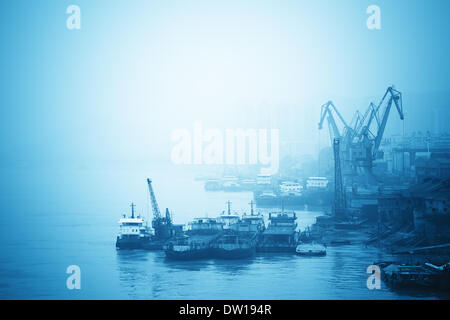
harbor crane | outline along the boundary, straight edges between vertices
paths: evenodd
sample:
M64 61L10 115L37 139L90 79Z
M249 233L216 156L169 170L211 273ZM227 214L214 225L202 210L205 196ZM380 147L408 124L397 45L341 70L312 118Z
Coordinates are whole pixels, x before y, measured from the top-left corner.
M332 101L329 101L321 106L321 112L320 121L318 125L320 131L323 127L323 124L326 117L328 123L331 140L332 144L334 139L340 139L343 133L341 133L334 118L333 111L338 117L344 126L343 131L344 133L349 127L344 119L340 113L337 109Z
M331 100L321 106L321 112L319 126L319 130L323 129L323 124L326 118L328 123L331 141L333 148L335 145L335 139L339 139L339 147L342 165L342 171L345 176L355 176L359 174L364 174L373 178L372 170L374 161L378 159L382 159L384 155L380 148L384 133L392 106L394 104L402 121L404 118L402 99L402 94L391 85L386 90L381 100L377 105L371 102L363 114L358 111L354 115L350 124L347 123ZM338 119L342 124L343 130L341 132L337 123Z
M371 103L365 114L364 119L369 113L369 117L365 125L363 121L358 133L358 141L353 145L351 154L352 160L357 166L361 166L370 171L373 165L373 161L379 159L383 159L383 154L379 149L393 103L394 103L398 112L400 119L404 121L404 117L402 101L402 94L392 86L387 88L387 89L381 100L377 106ZM383 105L385 105L383 110Z
M167 208L164 216L161 215L159 208L153 189L151 180L147 179L148 188L149 190L150 198L153 214L152 226L155 231L155 236L160 239L166 239L172 236L172 221L169 210Z
M331 143L332 147L335 139L340 139L342 147L340 149L344 172L349 175L350 171L350 146L354 136L355 136L355 131L353 127L347 123L332 101L329 101L321 106L321 113L320 120L318 126L320 131L323 127L323 124L326 118L328 123ZM332 114L336 114L341 123L342 128L342 132L340 131L335 118ZM353 119L358 123L358 112Z

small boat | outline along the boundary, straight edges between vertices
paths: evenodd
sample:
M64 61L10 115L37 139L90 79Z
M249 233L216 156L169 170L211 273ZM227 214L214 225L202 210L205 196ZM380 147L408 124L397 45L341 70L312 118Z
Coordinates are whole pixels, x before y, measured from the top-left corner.
M304 256L325 256L326 254L326 248L325 246L321 244L311 243L302 243L304 244L299 244L296 248L296 254Z
M422 265L410 265L390 263L385 263L384 265L380 265L382 272L382 277L385 283L394 288L397 287L425 287L438 290L448 290L450 283L450 262L442 266L437 266L430 263L426 263Z

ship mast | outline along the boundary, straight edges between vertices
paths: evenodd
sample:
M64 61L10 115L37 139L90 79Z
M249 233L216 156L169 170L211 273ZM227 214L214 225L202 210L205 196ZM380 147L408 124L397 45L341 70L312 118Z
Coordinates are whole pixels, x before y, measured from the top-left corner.
M231 215L231 202L229 201L227 201L228 213L228 215Z
M134 219L134 212L135 204L133 203L132 202L130 206L132 210L132 214L131 218Z
M253 217L254 213L254 208L253 207L254 203L252 199L250 203L249 203L251 207L251 214Z

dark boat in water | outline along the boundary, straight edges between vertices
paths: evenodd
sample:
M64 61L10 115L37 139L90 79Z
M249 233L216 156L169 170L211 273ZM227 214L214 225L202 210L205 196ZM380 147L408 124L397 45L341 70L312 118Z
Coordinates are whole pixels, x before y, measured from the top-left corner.
M432 289L449 291L450 286L450 262L441 266L437 266L430 263L426 263L421 265L412 265L398 264L387 262L378 264L381 268L383 281L393 288L402 288L423 287Z
M176 238L168 242L165 248L166 258L174 260L196 260L209 258L213 256L213 243L223 232L223 223L218 222L217 219L211 218L196 218L190 225L191 229L187 231L185 235Z
M214 242L212 250L212 254L214 258L221 259L243 259L252 257L255 253L256 247L256 242L251 238L246 237L233 230L230 230L226 233L221 236Z
M143 218L139 216L135 216L134 210L135 206L132 202L131 206L132 212L131 217L127 217L124 215L119 221L119 233L116 239L116 248L121 249L141 249L151 242L152 237L151 230L147 227L145 222Z
M153 213L152 228L150 228L144 218L139 215L135 217L135 213L134 211L135 205L131 203L132 213L130 218L125 215L119 221L119 234L116 239L116 248L121 249L133 249L156 250L162 250L167 240L174 236L178 235L182 233L182 226L173 224L169 210L166 209L165 215L161 215L151 183L151 179L147 179L148 186Z
M243 259L252 257L255 253L257 244L261 234L264 230L264 220L263 216L259 214L255 215L253 212L253 200L251 203L251 214L249 215L244 214L240 220L229 225L228 229L213 243L213 254L215 258L222 259Z
M281 212L277 213L269 213L269 225L265 231L261 235L261 240L258 244L257 249L258 252L286 252L295 253L298 240L298 232L296 231L297 225L296 220L297 218L295 212Z
M173 260L192 260L205 259L210 257L212 253L212 249L208 244L213 240L206 237L201 238L203 239L188 237L190 236L183 236L169 242L166 246L165 253L167 258Z

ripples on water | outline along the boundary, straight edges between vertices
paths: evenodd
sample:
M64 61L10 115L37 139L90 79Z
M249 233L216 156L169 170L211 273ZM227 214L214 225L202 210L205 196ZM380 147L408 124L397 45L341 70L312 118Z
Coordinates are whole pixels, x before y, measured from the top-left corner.
M329 247L326 257L301 257L289 254L258 254L250 260L230 261L208 260L185 262L167 261L163 252L131 251L116 251L115 246L118 219L123 209L119 204L127 206L137 193L141 195L137 202L141 209L146 199L145 173L131 173L127 171L114 178L88 175L82 178L87 184L72 186L67 194L60 195L62 207L72 209L58 212L46 211L50 205L41 201L42 207L25 207L22 214L0 216L1 251L0 260L0 298L5 299L386 299L409 298L437 298L434 293L392 292L383 285L381 290L368 290L366 286L366 268L375 261L386 259L376 248L365 248L360 245ZM154 177L154 187L161 206L169 205L175 212L175 222L184 224L193 217L202 215L217 216L225 207L225 202L231 199L233 209L241 213L248 208L248 203L252 197L252 193L205 193L202 184L177 174L171 179L164 176L171 173L161 170L160 174L148 175ZM79 265L82 273L82 290L66 290L66 267L73 264ZM314 222L320 211L302 211L297 211L299 227L303 229ZM94 195L92 205L103 209L88 212L75 205L87 193ZM101 194L101 190L110 190L111 183L118 189L124 181L144 182L134 189L126 191L129 186L125 184L120 192ZM25 195L18 207L31 199ZM174 193L178 198L173 201ZM260 210L266 213L271 210Z

